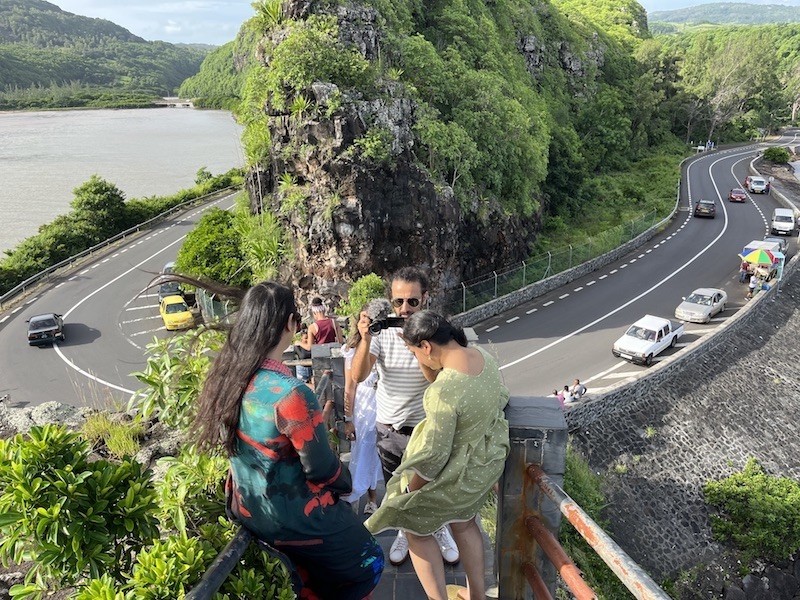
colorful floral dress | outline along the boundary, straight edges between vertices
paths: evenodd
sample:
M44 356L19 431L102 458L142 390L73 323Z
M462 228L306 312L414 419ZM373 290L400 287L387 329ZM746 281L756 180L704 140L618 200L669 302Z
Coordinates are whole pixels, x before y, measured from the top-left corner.
M376 540L367 532L348 504L339 501L339 496L351 492L350 476L330 447L316 396L281 363L267 360L252 379L242 399L238 431L237 454L231 457L231 475L228 488L230 509L244 526L291 558L307 585L303 598L363 599L377 584L383 569L383 553Z
M470 520L478 513L494 484L503 472L506 457L510 448L508 423L503 410L508 401L508 391L501 381L497 362L481 348L485 363L482 373L473 376L451 369L443 369L426 391L423 399L426 416L414 429L400 464L387 485L386 495L380 507L365 523L374 534L389 528L406 530L419 535L430 535L446 523ZM429 482L418 490L408 493L403 492L415 472Z

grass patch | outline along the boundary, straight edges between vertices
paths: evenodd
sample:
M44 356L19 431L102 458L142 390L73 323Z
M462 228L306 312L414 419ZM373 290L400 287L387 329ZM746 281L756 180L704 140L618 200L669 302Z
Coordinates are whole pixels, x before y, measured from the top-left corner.
M144 433L144 428L140 421L136 420L130 421L119 421L112 419L108 412L99 412L88 416L82 428L82 436L92 444L94 448L100 450L104 449L114 458L121 459L126 456L133 456L140 450L140 440Z

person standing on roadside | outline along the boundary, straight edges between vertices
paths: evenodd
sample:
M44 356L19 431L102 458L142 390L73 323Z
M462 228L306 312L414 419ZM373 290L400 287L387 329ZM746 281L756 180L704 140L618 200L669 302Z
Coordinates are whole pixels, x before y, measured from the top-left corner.
M585 394L587 390L586 386L582 384L577 377L574 381L572 389L571 389L573 400L577 400L581 398Z
M377 446L385 481L389 481L399 465L414 428L425 416L423 396L430 382L436 380L436 372L425 365L418 362L401 337L402 330L399 326L383 329L375 336L370 333L369 327L372 320L368 314L362 311L357 325L361 338L352 361L351 372L353 379L358 382L365 381L373 366L377 367L378 379L376 391L376 418ZM422 271L413 267L405 267L396 272L390 280L391 304L396 315L405 319L422 309L428 298L428 278ZM452 537L446 526L435 532L434 536L438 542L443 559L451 564L459 561L459 555ZM408 558L408 539L400 530L390 549L389 559L392 564L399 565Z

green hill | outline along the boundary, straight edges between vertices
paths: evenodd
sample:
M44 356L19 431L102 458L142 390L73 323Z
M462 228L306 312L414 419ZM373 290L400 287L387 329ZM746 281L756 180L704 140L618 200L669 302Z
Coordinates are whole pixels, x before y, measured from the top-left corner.
M132 105L147 105L152 97L174 93L184 79L196 73L208 50L201 47L146 41L110 21L74 15L42 0L0 0L0 109L63 106Z
M696 5L692 7L665 11L655 11L647 14L652 27L656 23L664 23L685 25L704 24L730 24L751 25L789 23L800 22L800 7L774 4L755 4L740 2L725 2Z

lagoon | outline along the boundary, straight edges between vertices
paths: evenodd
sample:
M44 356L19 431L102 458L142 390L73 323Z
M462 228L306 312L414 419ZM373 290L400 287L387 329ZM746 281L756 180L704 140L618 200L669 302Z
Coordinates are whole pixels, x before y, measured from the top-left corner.
M193 185L197 170L204 166L215 175L245 164L240 140L242 129L226 111L179 108L96 110L78 110L0 113L0 251L12 248L23 239L36 233L40 226L69 211L74 189L95 173L116 185L128 198L171 194Z

